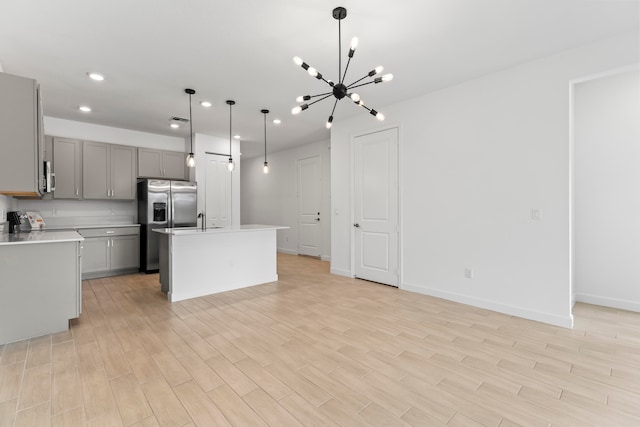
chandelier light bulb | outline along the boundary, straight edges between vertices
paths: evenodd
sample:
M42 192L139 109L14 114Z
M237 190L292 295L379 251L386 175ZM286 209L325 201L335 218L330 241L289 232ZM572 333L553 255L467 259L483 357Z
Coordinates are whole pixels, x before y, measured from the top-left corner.
M357 103L360 101L360 95L356 93L351 93L350 96L351 100Z
M327 128L325 129L330 129L332 126L333 116L330 116L327 121L325 127Z
M303 62L303 61L300 57L296 56L293 59L293 61L296 65L301 66Z
M393 80L393 74L386 74L382 76L382 82L388 82L392 80Z
M234 171L235 165L233 161L231 156L227 165L227 168L229 172Z
M292 114L295 115L299 114L302 110L301 106L298 106L294 107L291 111Z
M268 162L264 162L263 168L263 172L264 174L268 174L269 173L269 169Z
M313 77L317 77L318 73L318 72L315 68L311 67L309 67L307 71L309 75Z
M296 102L300 103L304 102L303 96L300 96L296 98Z
M353 37L350 44L350 48L351 50L355 50L357 48L359 40L358 41L358 37Z
M384 121L385 120L385 116L382 113L378 112L375 117L380 121Z
M379 67L378 65L375 69L376 74L378 74L382 73L383 70L384 72L384 68L381 64Z

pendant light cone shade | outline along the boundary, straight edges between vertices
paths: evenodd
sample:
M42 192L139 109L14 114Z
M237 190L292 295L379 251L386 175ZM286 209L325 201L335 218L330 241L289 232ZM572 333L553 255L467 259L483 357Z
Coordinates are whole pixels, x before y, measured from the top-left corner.
M233 161L232 154L232 106L235 105L235 101L231 100L227 100L226 102L229 106L230 112L229 118L230 116L229 137L229 160L227 166L228 171L231 172L235 169L235 165Z
M315 95L305 95L297 98L296 102L301 103L316 98L314 101L295 106L291 111L293 115L299 114L314 104L332 96L335 97L334 105L328 120L325 125L327 129L331 128L336 107L339 101L347 96L357 105L363 108L373 115L379 120L384 120L384 115L366 106L357 93L352 93L351 90L365 85L374 84L391 81L394 78L392 74L375 77L383 71L384 67L378 66L363 76L349 84L345 84L345 78L351 61L355 54L359 41L357 37L353 37L350 44L348 53L346 65L343 72L341 58L342 52L341 29L341 21L347 17L347 10L343 7L335 7L332 12L332 17L338 21L338 80L335 82L324 78L322 74L316 69L305 62L298 56L293 58L294 63L302 68L311 76L319 80L323 80L329 87L329 91Z
M195 166L195 156L193 152L193 139L192 116L192 95L195 94L195 90L191 89L185 89L185 93L189 94L189 113L190 135L190 152L186 158L186 163L187 167L191 168Z
M270 110L266 109L262 109L261 112L264 116L264 154L263 173L268 175L269 171L269 166L267 160L267 145L266 124L266 117Z

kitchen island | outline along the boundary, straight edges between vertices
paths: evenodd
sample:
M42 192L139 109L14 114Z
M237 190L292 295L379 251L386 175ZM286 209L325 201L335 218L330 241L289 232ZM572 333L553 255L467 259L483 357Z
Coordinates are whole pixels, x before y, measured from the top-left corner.
M230 227L201 229L191 228L156 229L154 232L160 233L159 251L160 261L160 281L162 290L171 302L277 281L276 235L277 229L285 229L289 227L255 224Z
M69 329L69 320L78 317L81 311L81 243L84 238L74 231L36 231L31 233L0 234L0 271L2 275L0 282L0 345L20 340L62 331Z

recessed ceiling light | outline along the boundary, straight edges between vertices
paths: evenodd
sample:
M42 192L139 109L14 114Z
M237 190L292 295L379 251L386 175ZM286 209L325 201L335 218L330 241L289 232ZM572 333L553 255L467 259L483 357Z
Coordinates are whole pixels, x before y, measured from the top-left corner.
M239 135L234 135L234 139L239 139L242 137Z
M104 76L102 74L94 72L89 72L88 75L92 80L98 81L102 81L104 80Z
M171 128L176 129L180 127L179 124L175 123L171 123L170 126Z
M77 108L81 111L86 113L91 112L91 108L87 106L80 106Z
M211 102L207 101L202 101L201 100L200 105L206 108L208 108L212 106Z
M281 124L281 120L279 119L275 119L274 118L273 123L277 125Z

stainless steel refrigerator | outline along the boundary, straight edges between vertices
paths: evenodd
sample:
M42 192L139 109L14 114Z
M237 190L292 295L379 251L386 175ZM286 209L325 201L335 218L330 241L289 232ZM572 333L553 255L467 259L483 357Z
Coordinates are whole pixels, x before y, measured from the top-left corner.
M137 192L138 198L138 221L140 225L141 238L140 251L140 270L149 273L159 271L159 234L152 231L153 229L162 228L195 227L197 222L197 184L194 182L153 179L146 179L138 182Z

